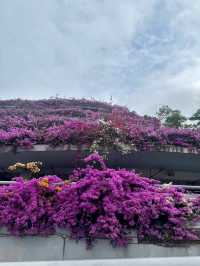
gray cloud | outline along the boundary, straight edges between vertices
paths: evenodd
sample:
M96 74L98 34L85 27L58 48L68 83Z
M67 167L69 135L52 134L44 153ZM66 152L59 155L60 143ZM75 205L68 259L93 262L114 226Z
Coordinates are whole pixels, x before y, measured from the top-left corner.
M0 0L0 94L1 98L21 97L26 98L42 98L58 95L69 97L94 97L98 99L109 100L112 95L114 102L126 105L141 113L154 113L160 104L168 104L172 107L182 109L187 115L199 107L200 89L200 49L199 45L200 7L195 1L177 0L143 0L139 1L127 0L42 0Z

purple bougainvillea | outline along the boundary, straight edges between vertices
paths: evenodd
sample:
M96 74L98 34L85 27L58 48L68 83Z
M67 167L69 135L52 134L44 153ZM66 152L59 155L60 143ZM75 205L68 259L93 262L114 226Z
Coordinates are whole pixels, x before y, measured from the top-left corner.
M36 144L47 144L55 146L65 144L76 144L74 145L86 144L91 147L104 145L121 150L129 150L133 149L142 150L147 150L171 145L185 147L192 149L200 150L200 129L179 129L162 127L158 119L151 117L138 116L135 112L130 112L127 108L113 105L92 100L90 101L85 100L49 99L51 100L31 101L16 100L4 101L0 101L0 145L6 145L21 146L29 148ZM105 123L103 127L100 121L105 121L110 128L106 128L107 136L105 133Z
M17 183L6 186L0 186L0 227L6 227L9 232L14 235L47 235L55 233L55 224L53 218L55 211L55 202L57 201L56 188L54 185L49 185L53 182L57 182L62 180L55 176L53 176L40 178L39 180L33 179L27 182L22 178L17 178ZM49 180L49 182L45 182L45 180Z
M173 240L194 240L198 238L195 232L188 228L188 223L199 219L199 199L192 200L181 191L169 185L161 186L159 182L148 178L139 176L136 172L123 169L118 170L107 168L101 157L96 152L85 159L86 165L83 169L75 169L69 181L61 183L62 180L56 176L46 176L36 180L25 181L21 178L17 178L17 183L0 187L0 227L6 227L13 235L46 235L53 234L59 228L65 229L69 231L72 238L77 239L85 238L89 243L98 238L107 238L113 243L120 246L125 245L130 238L132 230L136 230L140 239L148 239L168 241ZM91 164L94 160L97 164Z

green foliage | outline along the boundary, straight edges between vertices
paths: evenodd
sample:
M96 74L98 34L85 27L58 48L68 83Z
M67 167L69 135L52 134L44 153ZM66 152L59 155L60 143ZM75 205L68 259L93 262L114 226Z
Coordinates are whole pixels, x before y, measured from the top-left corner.
M170 106L165 105L161 107L160 107L158 112L157 113L158 118L159 118L163 125L167 126L168 127L172 127L179 128L184 127L184 122L187 121L187 118L180 113L182 112L178 110L174 110L169 107Z
M166 118L165 122L165 126L178 128L183 127L183 123L187 120L185 116L183 116L179 110L173 110Z
M198 109L192 116L190 119L192 121L196 121L196 122L195 126L198 127L200 126L200 109Z
M169 116L172 111L171 107L170 109L168 105L164 105L160 107L157 113L156 113L158 117L161 122L167 118L167 116Z

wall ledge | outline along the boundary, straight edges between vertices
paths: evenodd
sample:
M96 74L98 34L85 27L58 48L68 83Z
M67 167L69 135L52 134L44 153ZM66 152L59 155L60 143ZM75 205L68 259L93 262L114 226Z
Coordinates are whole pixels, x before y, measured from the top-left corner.
M44 261L67 260L87 260L92 259L96 260L105 259L124 259L131 258L168 257L191 256L200 256L200 243L191 243L187 245L179 245L171 247L166 247L149 243L129 243L127 247L123 248L119 247L113 247L108 240L100 239L96 241L91 249L87 249L85 241L81 240L80 241L70 240L66 237L55 235L48 237L31 236L21 237L15 237L7 235L0 235L0 262L17 261Z

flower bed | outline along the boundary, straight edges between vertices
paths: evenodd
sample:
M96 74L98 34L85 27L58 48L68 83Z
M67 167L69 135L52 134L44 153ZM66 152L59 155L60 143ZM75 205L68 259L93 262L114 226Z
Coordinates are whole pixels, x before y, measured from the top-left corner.
M156 118L139 116L135 112L131 112L126 108L107 104L95 101L79 100L51 99L53 100L33 101L24 101L20 100L6 101L0 101L0 145L6 145L21 146L29 148L36 144L48 144L55 146L66 144L74 144L79 145L86 144L90 146L92 151L102 148L107 152L107 147L111 147L125 153L131 150L145 150L172 145L180 147L185 147L199 151L200 147L200 131L191 129L178 129L161 127L160 123Z
M115 170L107 168L102 158L96 152L85 159L86 167L81 169L75 169L68 181L64 181L56 176L47 176L27 181L20 177L17 178L17 182L8 186L0 186L0 227L5 228L12 234L21 236L26 235L53 235L58 228L68 230L72 238L76 239L85 238L90 245L96 238L107 238L114 244L120 246L126 245L131 237L131 230L137 230L138 239L147 239L163 241L178 240L194 240L198 239L198 234L187 225L196 222L199 218L199 198L193 199L186 197L182 191L169 185L165 186L160 186L158 181L139 176L133 171L128 171L124 169Z

